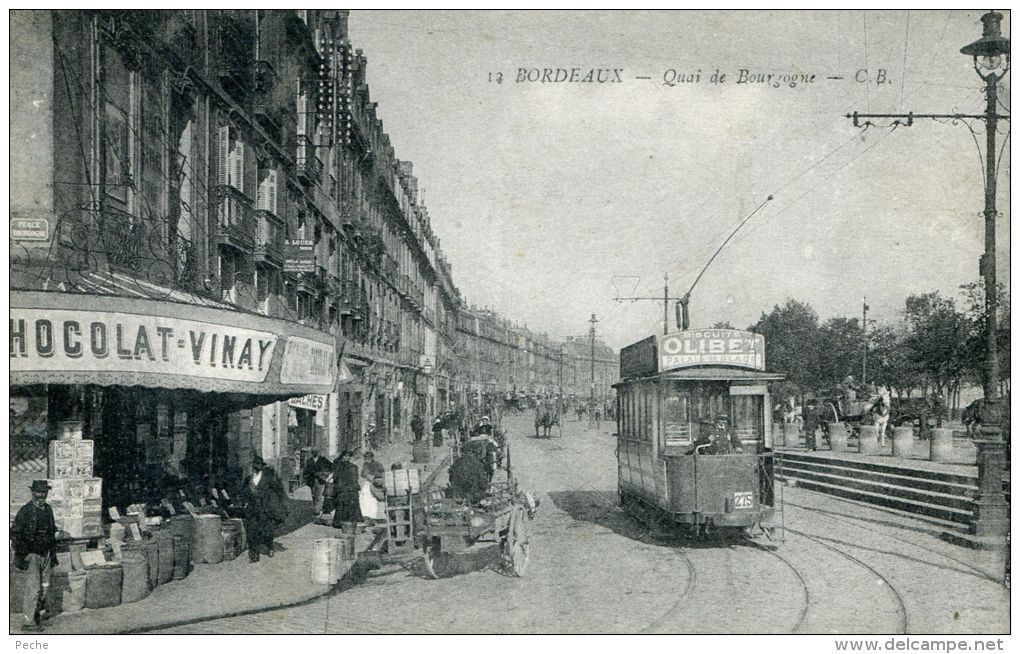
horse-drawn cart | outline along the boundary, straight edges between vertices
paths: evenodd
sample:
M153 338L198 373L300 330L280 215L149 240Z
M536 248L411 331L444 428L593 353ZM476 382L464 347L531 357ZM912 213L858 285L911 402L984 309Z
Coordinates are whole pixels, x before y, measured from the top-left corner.
M535 418L535 438L543 437L548 438L552 436L552 427L560 428L560 412L557 407L546 405L540 405L536 407Z
M394 563L423 555L426 573L435 580L443 576L452 556L478 543L499 543L504 569L515 577L524 576L530 557L530 523L539 504L530 494L520 491L513 476L507 448L505 456L506 481L492 483L484 497L471 500L447 495L447 491L432 485L436 470L417 492L408 489L403 496L387 497L387 526L368 550L378 549L382 561Z
M530 559L530 524L537 506L530 495L518 491L512 479L504 484L497 484L491 494L474 505L463 499L443 497L426 503L424 507L421 540L426 569L432 578L442 577L443 558L464 550L480 542L498 543L506 570L518 578L525 574Z

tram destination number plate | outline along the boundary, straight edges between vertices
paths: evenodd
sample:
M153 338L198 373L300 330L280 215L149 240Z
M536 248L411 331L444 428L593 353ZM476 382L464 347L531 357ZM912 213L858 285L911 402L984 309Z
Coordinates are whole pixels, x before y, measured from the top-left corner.
M734 492L734 508L739 509L750 509L753 507L752 494L751 492Z

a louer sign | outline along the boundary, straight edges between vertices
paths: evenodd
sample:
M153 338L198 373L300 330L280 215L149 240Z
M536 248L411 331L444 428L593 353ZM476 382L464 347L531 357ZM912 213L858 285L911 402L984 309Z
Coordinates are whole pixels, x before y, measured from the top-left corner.
M724 329L708 329L679 332L659 337L658 351L660 371L696 366L713 365L726 365L761 370L765 370L765 348L763 335L745 331Z

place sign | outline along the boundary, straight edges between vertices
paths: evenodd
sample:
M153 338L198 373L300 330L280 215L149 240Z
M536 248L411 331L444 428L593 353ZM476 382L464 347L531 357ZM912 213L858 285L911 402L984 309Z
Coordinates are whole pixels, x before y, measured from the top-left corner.
M314 241L308 240L286 240L284 251L284 272L302 273L315 271L315 262Z

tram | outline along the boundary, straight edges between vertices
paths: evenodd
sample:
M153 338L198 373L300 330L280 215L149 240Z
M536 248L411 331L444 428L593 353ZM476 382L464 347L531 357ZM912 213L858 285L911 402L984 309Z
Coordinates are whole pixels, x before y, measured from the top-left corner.
M626 511L643 520L665 523L688 537L724 536L772 537L775 528L781 521L781 507L775 503L769 383L782 380L784 376L765 372L764 336L750 332L725 329L702 329L649 337L620 350L620 381L616 383L618 427L617 441L618 483L621 504Z

